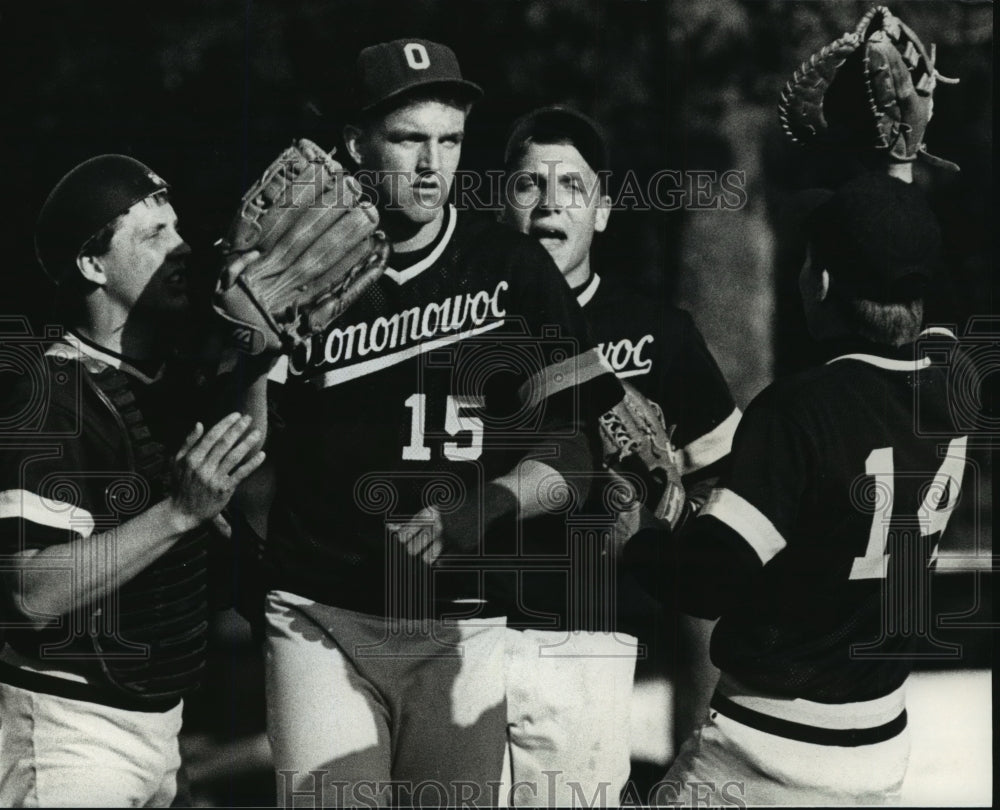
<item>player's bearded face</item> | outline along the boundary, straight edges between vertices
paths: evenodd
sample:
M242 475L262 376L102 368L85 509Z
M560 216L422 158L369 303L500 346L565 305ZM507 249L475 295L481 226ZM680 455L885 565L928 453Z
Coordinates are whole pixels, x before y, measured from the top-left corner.
M561 272L568 277L576 270L589 268L589 253L594 233L605 230L610 212L607 198L602 196L598 177L576 148L570 144L548 144L530 143L518 164L512 168L506 187L505 219L521 232L536 237L552 256Z
M126 313L135 310L163 313L184 312L190 305L186 264L190 249L177 231L177 216L171 204L162 199L148 198L135 204L124 216L112 239L107 253L98 259L106 280L102 286L109 302Z
M415 223L431 222L438 217L447 201L460 158L466 115L466 110L438 101L417 101L395 110L371 127L359 145L361 167L378 188L380 209L391 211Z

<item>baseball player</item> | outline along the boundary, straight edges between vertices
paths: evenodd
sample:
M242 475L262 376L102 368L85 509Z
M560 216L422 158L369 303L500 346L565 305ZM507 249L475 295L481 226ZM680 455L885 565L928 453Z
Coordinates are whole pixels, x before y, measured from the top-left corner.
M672 440L681 452L685 489L693 491L700 480L715 478L724 465L740 415L725 381L689 314L639 294L612 277L601 276L591 267L590 250L594 235L603 232L609 222L611 201L604 191L609 165L605 139L597 123L572 108L557 106L536 109L515 122L506 142L505 164L513 191L505 206L505 219L523 233L533 236L549 251L586 314L589 327L605 358L620 378L625 379L663 408L668 424L677 425Z
M928 582L939 540L961 492L967 440L950 422L946 365L920 349L919 336L955 344L947 329L921 331L923 287L939 246L939 228L918 189L883 173L862 175L839 188L802 196L809 255L798 279L810 333L826 347L827 363L771 385L748 407L735 437L729 471L694 521L676 538L678 603L696 616L721 617L712 638L712 660L723 671L705 722L683 747L660 788L659 802L714 803L735 797L751 805L882 804L898 798L909 751L904 689L918 628L929 605Z
M493 805L507 800L501 786L508 720L504 704L505 616L492 597L495 580L517 583L522 526L550 510L559 493L578 484L594 463L596 437L585 426L622 397L621 387L586 338L582 315L549 257L534 241L447 203L470 107L482 90L463 78L451 49L423 39L402 39L365 48L357 59L358 110L344 133L347 149L377 202L382 225L394 245L388 268L341 319L274 370L283 428L276 460L277 491L267 536L276 578L268 599L267 678L268 720L281 802Z
M668 424L676 426L671 439L679 449L678 462L691 505L724 468L740 413L712 356L688 313L651 299L593 271L590 258L592 239L606 228L612 210L606 191L608 164L606 141L598 125L585 115L565 106L550 106L529 112L512 125L504 155L510 193L505 201L504 219L518 230L538 240L552 256L581 307L604 358L619 377L661 408ZM558 698L559 716L558 732L546 745L514 750L514 777L559 770L563 804L571 799L570 781L589 786L588 797L604 782L607 787L604 803L614 803L628 775L629 690L615 695L614 722L592 725L583 706L570 706L556 681L549 683L549 699ZM603 632L608 651L623 651L623 628L647 632L650 623L637 613L651 608L650 603L626 604L635 597L623 582L616 605L618 633ZM576 752L585 747L580 738L618 754L618 769L582 773ZM540 684L523 694L523 714L537 714L543 703L544 670L534 661L531 669ZM646 477L648 503L656 503L668 481ZM692 620L685 628L689 641L707 637L701 622ZM583 683L590 679L593 660L578 660L578 677ZM584 688L578 693L584 703L595 698ZM567 673L559 672L558 681L566 683ZM708 660L704 651L695 658ZM705 678L700 671L687 674Z
M206 430L191 407L198 397L164 366L173 334L189 312L185 263L190 249L179 235L166 183L145 165L122 155L103 155L77 166L58 183L42 207L35 239L41 264L57 285L66 333L43 348L23 334L6 340L28 342L29 373L19 376L5 399L5 430L0 439L0 544L3 556L2 614L6 644L0 652L0 803L6 806L169 806L175 795L182 698L199 685L206 648L208 522L217 517L238 484L262 462L249 421L234 412Z

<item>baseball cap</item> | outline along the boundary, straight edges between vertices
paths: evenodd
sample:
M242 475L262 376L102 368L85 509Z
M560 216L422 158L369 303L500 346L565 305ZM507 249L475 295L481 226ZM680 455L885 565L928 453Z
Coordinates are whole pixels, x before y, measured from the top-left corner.
M832 277L834 284L843 283L862 297L881 302L908 300L921 296L926 282L930 278L941 247L940 227L919 188L882 173L868 173L856 177L835 190L810 189L799 194L795 200L802 228Z
M608 168L609 161L606 140L600 126L592 119L578 111L564 105L552 105L532 110L515 121L507 138L504 154L504 163L508 168L522 148L529 142L550 143L565 140L570 140L594 172L599 173Z
M456 90L470 101L475 101L484 94L478 85L463 78L457 58L449 47L428 40L412 38L376 44L363 49L358 56L356 66L356 86L357 106L362 112L366 112L392 99L396 99L415 88L433 86Z
M62 283L75 268L75 262L80 250L89 238L141 200L169 188L168 184L146 165L128 156L113 154L94 157L78 165L64 176L51 191L41 209L35 232L36 255L46 273L57 283Z

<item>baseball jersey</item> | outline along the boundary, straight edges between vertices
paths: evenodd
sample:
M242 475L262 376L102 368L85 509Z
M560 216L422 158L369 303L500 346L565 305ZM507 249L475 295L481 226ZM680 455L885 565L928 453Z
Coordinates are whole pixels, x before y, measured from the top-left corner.
M706 492L725 466L740 415L725 380L689 314L594 273L585 283L573 289L601 355L618 376L662 408L667 426L676 425L672 439L680 451L683 479L689 493L697 486ZM636 544L663 545L655 533L630 540L627 559L612 563L605 545L596 538L616 524L610 500L617 487L613 475L596 478L586 505L571 517L570 526L552 526L539 544L555 547L555 537L567 535L567 528L580 538L573 545L564 539L561 546L574 556L573 567L580 570L586 588L575 588L570 580L569 611L555 610L562 593L547 576L530 572L523 577L531 596L525 600L537 613L561 615L559 627L603 631L617 630L646 638L654 626L663 589L659 579L637 588L636 576L644 582L645 563L635 566L632 560ZM657 481L648 480L646 505L656 504L661 494Z
M716 474L729 450L740 415L723 376L691 317L687 312L640 294L594 273L587 282L574 291L587 319L588 326L605 359L620 378L629 382L663 409L667 426L676 425L672 442L680 449L684 476L699 478Z
M377 615L424 616L447 610L458 600L487 600L482 572L492 564L483 555L518 556L516 533L467 539L473 553L464 568L459 560L443 558L431 568L408 557L388 528L433 504L446 512L473 498L489 480L509 472L519 460L529 455L559 470L567 443L577 442L599 413L621 400L621 388L586 335L582 314L548 254L533 240L490 221L448 208L438 236L422 251L391 257L389 269L344 316L293 356L272 379L283 381L274 396L282 427L274 443L278 486L267 537L277 587L331 605Z
M194 390L175 387L162 368L145 368L70 333L43 352L40 344L28 342L22 348L34 354L4 400L5 431L0 438L0 554L11 555L30 549L41 549L110 531L154 505L166 495L167 458L193 424ZM62 672L83 676L85 683L35 673L20 667L0 665L0 680L28 689L135 709L160 711L199 684L207 643L208 544L204 530L197 529L185 535L135 577L68 614L32 626L13 605L5 588L2 614L7 644L20 654ZM107 576L114 577L115 560L95 558L91 562L106 566ZM67 558L63 565L67 579L79 563Z
M919 351L924 341L895 349L858 340L830 346L826 364L770 386L750 404L737 430L729 469L688 531L679 538L681 575L678 579L681 608L707 618L722 614L710 646L714 664L743 683L767 694L830 703L866 701L884 696L901 686L909 671L915 646L931 629L929 578L938 543L960 494L968 439L953 426L949 415L947 365L936 359L947 353ZM945 330L932 330L921 337L953 344L954 336Z

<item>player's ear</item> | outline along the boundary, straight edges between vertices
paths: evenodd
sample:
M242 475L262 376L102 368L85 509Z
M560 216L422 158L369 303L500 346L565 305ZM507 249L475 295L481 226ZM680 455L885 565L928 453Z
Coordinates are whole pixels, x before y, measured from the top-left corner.
M820 302L825 301L828 296L830 287L830 276L828 271L824 268L818 275L817 277L816 300Z
M599 233L605 231L611 214L611 207L612 205L610 196L604 194L599 198L596 210L594 230Z
M99 258L94 256L80 255L76 259L77 266L84 278L92 283L102 286L107 283L107 276Z
M807 245L806 254L798 279L800 292L803 301L808 304L825 301L829 290L830 278L827 270L818 265L811 245Z
M343 137L346 148L351 157L359 166L363 164L363 156L361 148L362 138L363 134L361 129L353 125L345 125L343 132Z

